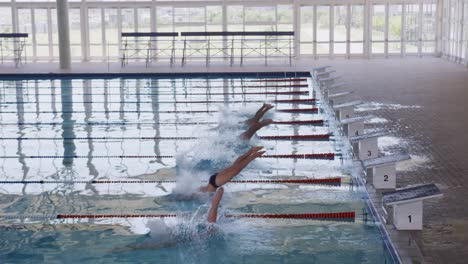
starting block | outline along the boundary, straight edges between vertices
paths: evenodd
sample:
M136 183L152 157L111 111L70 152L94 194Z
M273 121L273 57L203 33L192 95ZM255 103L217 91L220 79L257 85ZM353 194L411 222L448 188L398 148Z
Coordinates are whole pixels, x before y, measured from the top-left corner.
M318 80L320 87L332 85L336 83L336 81L340 79L342 77L338 76L335 76L331 77L322 79L318 79Z
M373 117L374 116L368 115L370 116L363 116L355 117L344 119L341 120L341 124L343 125L343 129L344 135L349 137L354 136L358 136L364 134L364 121L365 121Z
M326 70L327 69L332 67L330 66L324 66L320 67L317 67L312 69L312 72L316 74L325 72Z
M372 183L375 189L396 189L396 163L402 161L409 160L410 156L407 154L398 154L396 155L392 155L380 157L378 158L365 160L362 162L366 172L367 177L372 179Z
M383 213L384 211L383 220L387 223L392 223L399 230L422 230L423 224L423 201L430 198L442 197L443 195L439 189L435 184L427 184L414 187L411 187L389 192L383 194Z
M379 131L351 137L350 142L353 148L354 154L362 161L377 158L379 153L378 148L378 138L390 134L390 133L383 131Z
M332 71L326 71L319 73L318 72L315 76L318 80L332 77L332 75L331 74L337 71L333 70L330 70Z
M328 90L324 92L327 95L329 102L331 106L345 103L345 98L349 95L354 93L353 91L337 93L335 94L329 94L329 90Z
M346 84L343 82L338 82L340 83L336 83L322 87L323 89L327 89L328 91L334 89L340 88L344 86Z
M335 114L338 119L338 120L342 120L350 118L352 118L355 116L354 109L355 106L362 104L362 102L360 101L352 101L354 102L350 102L338 105L333 106L335 113Z

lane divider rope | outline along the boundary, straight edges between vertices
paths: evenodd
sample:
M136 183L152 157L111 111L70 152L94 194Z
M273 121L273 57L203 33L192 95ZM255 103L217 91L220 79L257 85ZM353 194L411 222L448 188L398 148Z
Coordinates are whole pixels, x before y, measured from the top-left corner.
M174 183L178 182L174 180L105 180L77 181L60 181L52 180L54 181L46 180L20 180L18 181L13 180L9 181L0 181L0 184L157 184L170 183ZM337 186L341 185L341 180L340 176L335 178L311 179L295 179L273 180L232 180L227 183L242 184L302 184L325 185L332 185ZM206 180L201 182L207 182Z
M266 79L252 80L248 80L248 82L300 82L307 81L307 78L280 78L276 79Z
M93 109L92 113L161 113L165 114L182 113L180 114L188 113L192 114L203 113L218 113L221 111L215 110L185 110L163 111L141 110L114 110L94 111ZM81 113L86 113L86 111L68 111L24 111L21 113L34 114L49 114L47 113L54 114L59 114L66 113L64 114ZM314 107L315 108L306 108L284 109L279 109L275 111L288 113L295 112L293 113L308 112L318 112L319 109ZM0 111L1 113L6 114L17 114L17 111Z
M94 155L91 157L84 155L24 155L22 156L0 156L0 159L21 159L19 158L28 159L77 159L84 158L88 159L91 158L109 158L130 159L138 158L146 159L144 158L156 159L173 158L176 156L168 155ZM258 158L267 158L290 159L317 159L321 160L325 159L329 160L333 160L339 154L331 153L317 153L313 154L294 154L272 155L264 155Z
M199 139L196 137L0 137L0 140L16 140L20 141L29 140L192 140ZM258 139L269 140L293 140L297 141L302 140L330 140L330 134L316 134L314 135L293 135L271 136L259 136Z
M94 101L83 101L73 102L67 101L57 102L57 104L119 104L214 104L221 103L225 104L236 103L263 103L266 101L274 103L290 103L294 104L307 103L316 103L317 99L313 98L306 99L286 99L264 100L228 100L224 101L206 100L182 101L155 101L157 102L149 101L112 101L108 102ZM0 102L0 105L13 105L32 104L37 102L21 102L15 101L13 102ZM39 102L42 103L53 103L51 102Z
M182 217L189 214L178 213L180 214L173 214L167 213L165 214L63 214L49 215L45 214L41 215L35 215L31 214L27 215L0 215L0 219L15 220L21 219L22 220L44 220L67 219L112 219L135 218L171 218ZM344 212L314 213L299 213L277 214L260 213L242 214L224 214L223 217L230 218L265 219L284 219L307 220L339 221L354 222L356 219L356 213L352 211L348 211Z
M17 126L32 125L37 126L41 125L62 126L74 126L78 125L91 126L105 126L118 125L122 126L129 125L212 125L219 124L219 122L185 122L181 123L173 122L73 122L69 123L55 122L17 122L15 123L0 123L1 126L12 125ZM325 121L321 120L293 120L291 121L274 121L273 124L278 125L323 125Z
M163 92L153 93L128 93L124 92L123 94L127 96L155 96L168 95L172 96L177 95L181 96L190 95L190 96L197 95L308 95L310 91L292 91L270 92L221 92L223 93L217 92L213 93L209 91L204 92L195 92L177 93L167 92L161 93ZM96 95L101 95L103 94L89 93L75 93L72 95L87 95L91 96ZM45 96L53 96L49 93L34 93L34 95ZM121 95L121 93L107 93L107 95ZM11 96L15 96L15 94L10 94Z

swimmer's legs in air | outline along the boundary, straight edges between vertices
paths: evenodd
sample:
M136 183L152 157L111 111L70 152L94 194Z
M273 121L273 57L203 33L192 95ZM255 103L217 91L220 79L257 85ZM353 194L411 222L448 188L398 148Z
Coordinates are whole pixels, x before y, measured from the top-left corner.
M213 176L212 175L209 182L207 185L200 188L200 192L214 192L218 188L230 181L234 177L238 174L251 162L255 159L263 155L266 152L260 150L264 147L255 146L257 147L253 147L245 153L236 159L232 164Z
M270 104L264 103L261 107L256 113L254 117L247 120L246 123L247 125L251 126L254 124L259 122L260 120L264 115L267 112L274 107Z
M265 119L263 120L255 123L249 126L249 128L245 132L240 135L241 139L246 140L247 140L251 139L256 132L262 128L268 125L273 123L273 120L271 119Z

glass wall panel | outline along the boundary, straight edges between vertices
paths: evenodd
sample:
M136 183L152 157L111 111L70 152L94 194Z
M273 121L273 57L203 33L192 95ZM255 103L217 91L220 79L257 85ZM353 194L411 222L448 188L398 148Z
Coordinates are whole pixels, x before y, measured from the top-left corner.
M51 55L49 51L49 33L47 9L33 9L34 13L34 22L36 45L36 53L38 59L49 59L48 57Z
M228 31L242 31L243 29L243 23L244 19L243 6L237 5L235 6L228 6L227 9L227 23L228 23L227 27Z
M157 7L156 10L156 31L161 32L173 32L173 23L174 19L173 14L173 8L171 7Z
M389 6L389 15L388 38L388 54L401 54L401 47L402 25L402 4L393 4Z
M119 43L120 35L119 37L118 18L118 9L114 8L105 8L104 11L104 17L105 39L105 46L106 54L103 55L110 58L115 58L119 57ZM135 32L135 26L134 9L121 9L122 23L122 32Z
M383 54L385 51L385 34L386 24L385 20L386 10L386 5L373 5L372 16L372 34L371 38L372 42L372 54Z
M275 12L276 11L274 6L260 6L262 7L254 6L245 6L244 9L245 18L244 19L245 23L270 23L275 22L276 17Z
M280 31L293 31L293 6L291 5L278 5L277 8L277 20L276 18L277 24L277 30Z
M223 29L223 16L222 7L220 6L207 6L206 9L206 23L207 31L222 31Z
M151 30L151 10L148 6L148 8L138 8L137 11L137 23L136 27L138 32L150 32Z
M69 16L70 38L71 51L71 55L73 59L76 59L81 58L82 54L81 41L81 24L80 9L74 8L69 10Z
M363 54L364 40L364 5L351 5L350 24L350 54Z
M317 6L316 17L317 15L317 27L316 31L317 43L317 54L329 54L330 48L329 43L330 45L330 6Z
M89 39L89 53L90 57L103 57L102 40L103 42L102 35L102 21L101 8L90 8L88 11L88 17Z
M0 33L9 33L13 32L12 19L11 12L11 8L9 7L0 7Z
M347 43L346 45L348 30L347 32L348 18L348 7L344 5L338 5L334 7L334 40L333 38L334 44L334 51L333 49L334 54L347 54Z
M406 7L406 12L405 17L406 15L405 26L405 43L406 41L405 49L406 53L410 54L413 53L413 54L418 52L419 43L420 37L420 23L419 25L420 5L418 4L407 4Z
M422 51L425 53L434 53L435 51L436 29L437 25L436 20L436 4L423 4L422 23Z
M28 58L36 56L33 49L34 42L34 38L32 28L32 16L31 14L32 10L30 9L18 9L18 31L22 33L28 33L29 37L26 43L25 52L26 50L26 55Z
M300 9L300 50L302 54L313 55L313 49L314 33L313 35L314 27L314 6L301 6Z
M50 36L52 40L52 52L51 56L58 58L59 56L59 48L58 41L59 43L58 32L57 15L57 11L54 7L53 9L50 9L51 27L51 32L52 36Z

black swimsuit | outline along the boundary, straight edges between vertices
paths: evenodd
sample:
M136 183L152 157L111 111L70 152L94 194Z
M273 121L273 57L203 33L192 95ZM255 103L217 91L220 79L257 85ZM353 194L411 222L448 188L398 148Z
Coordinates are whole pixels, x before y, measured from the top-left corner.
M212 175L209 180L209 184L213 186L216 189L220 187L216 184L216 176L219 174L217 173L216 173Z

